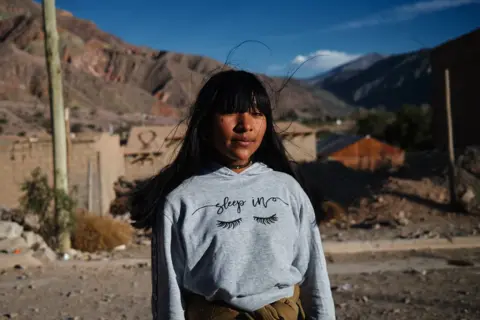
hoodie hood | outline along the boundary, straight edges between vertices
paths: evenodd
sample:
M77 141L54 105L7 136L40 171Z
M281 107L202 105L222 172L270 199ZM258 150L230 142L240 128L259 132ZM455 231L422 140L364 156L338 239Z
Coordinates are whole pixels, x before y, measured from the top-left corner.
M238 173L234 171L229 168L215 162L213 162L201 172L201 175L211 174L227 178L250 177L271 172L273 170L261 162L255 162L250 166L244 170L242 172Z

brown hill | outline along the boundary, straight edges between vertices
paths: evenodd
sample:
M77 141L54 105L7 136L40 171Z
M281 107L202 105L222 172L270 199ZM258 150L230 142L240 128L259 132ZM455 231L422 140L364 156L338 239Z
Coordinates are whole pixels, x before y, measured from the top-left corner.
M78 130L85 128L106 130L110 124L118 126L125 122L166 122L177 121L185 108L189 106L201 84L214 72L228 67L222 63L206 57L157 50L131 45L112 35L99 30L94 23L74 17L71 13L59 10L57 15L64 80L65 104L72 109L72 122ZM29 0L0 0L0 121L4 133L15 133L48 127L48 86L44 55L41 6ZM276 111L277 116L295 113L307 117L323 117L327 115L345 114L350 110L349 106L327 93L317 89L312 89L300 81L291 80L281 94ZM274 91L280 88L285 80L280 78L271 78L260 76Z

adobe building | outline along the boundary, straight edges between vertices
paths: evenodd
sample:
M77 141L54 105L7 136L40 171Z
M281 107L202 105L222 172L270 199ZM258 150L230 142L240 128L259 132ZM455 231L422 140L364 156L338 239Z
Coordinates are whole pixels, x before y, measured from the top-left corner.
M182 140L186 131L186 126L182 124L177 126L142 126L132 127L124 150L125 160L125 177L130 180L141 179L154 175L162 168L170 163L174 158L179 149ZM296 122L276 122L276 129L283 141L288 153L292 159L298 162L316 161L316 130L308 127Z
M113 185L118 178L123 175L125 170L122 150L120 146L119 136L106 133L80 133L72 136L71 150L69 154L69 188L77 189L76 199L79 207L90 209L91 213L103 214L108 213L110 203L115 197ZM34 137L0 136L0 176L2 180L0 187L0 204L13 208L17 207L21 196L21 184L30 177L33 170L38 167L48 176L50 184L53 185L53 165L52 140L50 135L45 135Z
M432 94L431 101L433 113L432 124L432 133L436 146L442 149L446 149L448 145L446 108L445 71L448 68L450 76L451 107L454 141L455 148L459 149L471 145L480 145L480 83L479 79L480 73L480 27L475 30L445 43L433 49L431 53L432 79Z

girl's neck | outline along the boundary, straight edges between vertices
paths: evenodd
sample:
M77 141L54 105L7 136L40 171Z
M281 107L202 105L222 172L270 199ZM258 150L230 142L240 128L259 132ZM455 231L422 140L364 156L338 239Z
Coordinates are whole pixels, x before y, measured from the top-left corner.
M217 162L222 165L237 173L239 173L250 167L253 162L251 159L245 162L246 161L235 161L224 156L218 155L220 156L216 157L216 162Z
M237 173L239 173L243 171L249 167L252 163L252 161L251 160L246 163L242 164L231 165L227 165L228 168L233 171Z

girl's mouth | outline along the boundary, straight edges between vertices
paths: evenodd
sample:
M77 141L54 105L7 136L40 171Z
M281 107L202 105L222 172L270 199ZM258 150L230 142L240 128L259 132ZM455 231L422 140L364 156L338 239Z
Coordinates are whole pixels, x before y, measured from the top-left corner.
M242 139L240 140L232 140L234 141L231 141L237 145L244 147L247 147L253 144L255 142L251 140Z

